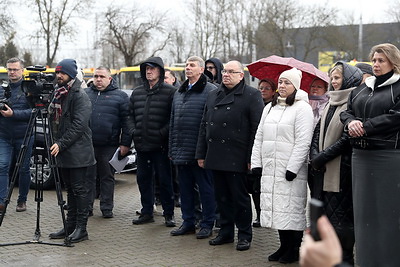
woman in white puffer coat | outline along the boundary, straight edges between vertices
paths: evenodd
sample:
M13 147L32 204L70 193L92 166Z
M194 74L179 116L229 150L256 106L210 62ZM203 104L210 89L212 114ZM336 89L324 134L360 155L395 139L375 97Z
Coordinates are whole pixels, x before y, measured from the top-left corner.
M271 103L267 105L264 109L254 142L251 160L251 165L253 172L262 172L261 185L261 226L273 228L278 230L281 244L280 248L267 258L271 261L278 261L282 263L291 263L299 260L299 249L306 224L307 176L307 160L313 132L313 114L312 109L308 102L308 94L300 88L302 72L294 68L281 73L278 82L278 92Z

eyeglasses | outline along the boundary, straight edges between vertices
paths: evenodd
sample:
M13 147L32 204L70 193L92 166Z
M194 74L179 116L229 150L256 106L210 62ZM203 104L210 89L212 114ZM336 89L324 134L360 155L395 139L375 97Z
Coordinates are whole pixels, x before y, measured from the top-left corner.
M223 74L230 74L228 75L242 73L241 71L227 70L226 71L225 69L220 72Z
M211 66L207 66L206 69L209 70L215 69L215 67Z
M10 72L16 72L22 69L17 69L7 68L7 71Z

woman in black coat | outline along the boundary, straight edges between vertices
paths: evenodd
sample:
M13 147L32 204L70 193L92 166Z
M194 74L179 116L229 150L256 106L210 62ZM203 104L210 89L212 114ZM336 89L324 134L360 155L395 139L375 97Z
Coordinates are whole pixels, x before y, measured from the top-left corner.
M310 174L311 196L323 201L326 214L335 229L341 243L343 251L343 261L354 264L353 248L355 239L354 236L354 227L352 197L351 162L351 156L352 150L349 141L349 137L347 133L343 131L344 127L340 120L340 113L347 108L347 100L350 92L362 82L362 72L357 68L342 62L337 62L330 72L330 89L329 93L330 99L322 114L321 118L315 129L310 150L311 167Z

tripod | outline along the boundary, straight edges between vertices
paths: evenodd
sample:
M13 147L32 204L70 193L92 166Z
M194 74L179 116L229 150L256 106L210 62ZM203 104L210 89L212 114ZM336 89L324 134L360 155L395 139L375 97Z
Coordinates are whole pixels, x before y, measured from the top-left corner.
M1 227L11 197L20 168L24 161L29 144L30 143L32 134L34 134L35 143L38 137L37 124L38 120L42 123L44 144L45 152L49 161L51 172L54 176L56 193L59 207L60 207L61 215L64 228L66 235L63 243L56 243L44 242L40 240L41 235L40 224L40 203L43 202L43 173L45 162L44 156L39 157L39 152L34 146L33 153L35 166L35 181L36 185L35 192L35 201L37 202L36 223L36 227L33 239L29 241L13 243L0 244L0 246L5 246L29 244L40 244L71 247L73 246L68 238L64 208L65 201L63 200L60 175L57 166L56 158L50 154L49 145L53 144L53 138L51 130L48 127L48 114L46 109L40 106L39 108L34 108L32 112L19 154L17 158L16 163L11 179L7 196L6 195L4 211L0 216L0 225Z

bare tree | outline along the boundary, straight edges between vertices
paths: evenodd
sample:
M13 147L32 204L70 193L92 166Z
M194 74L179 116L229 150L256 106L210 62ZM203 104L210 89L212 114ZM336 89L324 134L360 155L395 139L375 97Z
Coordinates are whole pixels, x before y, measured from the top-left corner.
M14 28L11 26L15 24L15 22L14 18L11 13L7 12L0 12L0 35L3 39L7 39L11 37L10 36L15 34ZM4 10L2 11L8 10L7 7L11 4L9 0L2 0L0 3L0 10Z
M400 0L392 0L388 8L387 9L386 13L393 19L397 22L400 22Z
M90 7L92 0L32 0L31 4L36 8L38 16L38 20L40 24L40 27L34 37L40 36L39 37L45 40L46 54L46 64L50 66L53 64L57 52L60 46L60 41L63 36L72 38L75 32L72 20L79 12L83 12Z
M144 55L154 56L157 52L162 51L166 46L171 37L171 33L165 33L165 15L154 12L146 12L137 8L133 8L129 10L125 7L110 6L105 15L105 19L102 23L104 31L101 41L103 43L109 44L122 54L126 65L131 66L138 63L138 61L142 60ZM162 35L161 40L156 38Z

